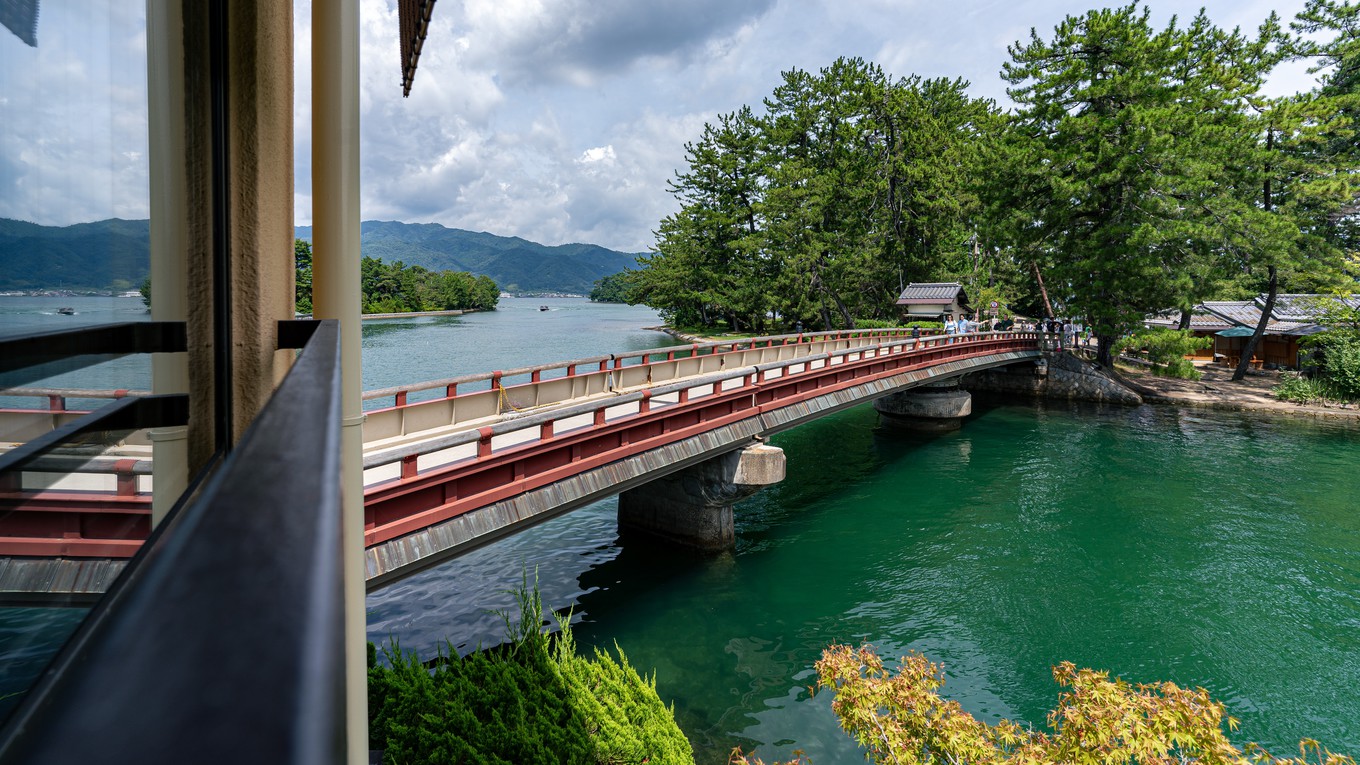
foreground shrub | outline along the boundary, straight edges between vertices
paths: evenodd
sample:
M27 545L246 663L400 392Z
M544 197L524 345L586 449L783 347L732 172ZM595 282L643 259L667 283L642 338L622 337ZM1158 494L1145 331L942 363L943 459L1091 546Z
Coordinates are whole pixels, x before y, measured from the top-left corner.
M405 653L396 644L382 649L388 666L376 663L376 650L370 643L369 676L370 748L384 750L384 763L447 763L499 765L534 763L577 763L585 765L608 763L693 763L692 748L656 692L654 679L642 679L621 654L618 662L597 649L594 659L578 657L568 624L562 622L560 635L554 642L542 629L542 605L537 592L519 592L520 622L514 628L506 615L509 644L492 651L479 651L460 659L450 644L428 667L414 652Z
M567 687L570 706L586 721L595 763L693 763L692 747L674 720L673 710L662 703L656 691L654 677L644 678L631 667L621 649L615 646L620 658L617 662L607 653L596 648L592 660L577 655L569 625L564 624L554 651L554 660Z
M1155 373L1168 377L1196 381L1202 379L1202 374L1194 366L1190 360L1183 358L1175 358L1160 367L1154 368Z
M1065 662L1053 669L1054 678L1063 688L1057 708L1048 714L1049 734L1005 720L990 726L967 714L956 701L943 699L937 692L945 684L941 668L915 653L905 656L896 675L885 669L881 658L868 645L858 649L837 645L827 648L816 665L820 688L836 691L832 708L845 731L867 750L867 758L874 763L1002 765L1125 765L1167 765L1193 763L1209 765L1355 765L1354 759L1331 753L1312 740L1301 741L1299 758L1276 759L1255 745L1248 745L1245 753L1231 744L1222 730L1225 722L1232 729L1238 724L1203 688L1185 689L1171 683L1134 684ZM748 765L760 762L737 754L731 761Z
M1339 399L1339 395L1333 390L1333 386L1326 380L1318 377L1307 378L1295 373L1289 373L1281 377L1281 383L1275 387L1274 392L1278 399L1304 404L1324 402Z
M1329 335L1323 346L1323 368L1326 378L1333 383L1335 397L1344 400L1353 400L1360 399L1360 337L1353 333L1342 333L1337 332Z

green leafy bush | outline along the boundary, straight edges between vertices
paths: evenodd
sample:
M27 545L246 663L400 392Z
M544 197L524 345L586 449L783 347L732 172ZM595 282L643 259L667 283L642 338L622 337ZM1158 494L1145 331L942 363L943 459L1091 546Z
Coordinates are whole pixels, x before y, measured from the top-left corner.
M1196 350L1211 347L1213 340L1209 337L1195 337L1189 331L1154 328L1138 332L1124 339L1121 345L1122 353L1141 352L1153 363L1153 373L1165 376L1193 380L1201 380L1201 375L1185 357Z
M459 660L451 645L427 667L414 652L405 653L395 644L382 649L388 667L377 664L377 649L369 644L370 748L384 750L385 763L458 763L494 765L517 765L521 763L693 763L692 747L657 694L654 679L642 679L619 651L619 662L598 649L593 659L578 657L568 624L563 623L555 641L543 632L542 601L536 590L517 594L521 617L516 628L505 614L509 643L493 651L479 651Z
M568 689L570 705L586 719L596 763L693 763L692 747L674 721L673 710L662 703L656 691L654 677L644 678L631 667L621 649L615 646L620 658L617 662L606 652L595 648L593 660L577 655L569 625L564 625L552 656Z
M881 329L896 328L902 326L901 322L897 320L867 319L856 319L855 324L855 329Z
M1203 377L1190 360L1183 358L1175 358L1160 366L1155 368L1156 373L1168 377L1191 380L1199 380Z
M1333 398L1332 391L1325 380L1318 378L1306 378L1295 373L1284 375L1280 383L1274 390L1275 395L1281 400L1304 404L1324 401Z
M1326 377L1333 385L1337 398L1348 400L1360 399L1360 336L1351 332L1338 332L1329 337L1324 346L1323 370Z

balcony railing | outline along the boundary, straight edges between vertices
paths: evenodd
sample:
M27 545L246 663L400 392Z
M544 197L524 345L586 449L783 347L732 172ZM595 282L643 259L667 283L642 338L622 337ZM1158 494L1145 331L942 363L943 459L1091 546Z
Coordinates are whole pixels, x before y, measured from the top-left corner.
M195 481L37 681L0 732L0 763L145 762L269 762L328 763L343 761L344 723L343 607L340 532L340 378L338 325L328 322L279 322L279 348L303 348L286 378L236 446ZM0 476L52 458L58 447L102 431L184 424L188 414L185 396L125 398L0 456ZM102 350L142 352L183 350L183 325L149 347L103 340ZM47 346L26 340L30 360L61 365L67 362ZM0 373L17 372L26 365L0 341Z

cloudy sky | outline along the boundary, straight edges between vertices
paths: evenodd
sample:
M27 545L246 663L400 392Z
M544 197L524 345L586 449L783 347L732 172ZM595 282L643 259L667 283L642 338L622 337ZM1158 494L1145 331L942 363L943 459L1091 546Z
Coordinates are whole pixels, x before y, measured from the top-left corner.
M401 97L395 0L361 0L363 218L438 223L555 244L586 241L632 252L649 248L659 219L676 209L665 185L684 161L684 144L719 114L761 101L790 67L817 70L842 55L875 61L893 76L964 77L975 95L1007 103L999 72L1008 46L1036 27L1045 37L1062 18L1096 6L1074 0L790 0L439 0L410 99ZM91 34L86 4L45 2L35 50L5 32L0 38L0 215L59 224L109 217L146 217L145 118L123 106L145 96L141 3L118 3L131 10L93 15L109 32ZM296 221L310 224L310 8L307 0L296 1ZM1215 24L1252 29L1274 9L1289 20L1304 0L1210 0L1204 4ZM1159 25L1175 13L1187 20L1201 4L1179 0L1149 0ZM1311 77L1296 66L1277 75L1271 90L1289 93L1311 87Z

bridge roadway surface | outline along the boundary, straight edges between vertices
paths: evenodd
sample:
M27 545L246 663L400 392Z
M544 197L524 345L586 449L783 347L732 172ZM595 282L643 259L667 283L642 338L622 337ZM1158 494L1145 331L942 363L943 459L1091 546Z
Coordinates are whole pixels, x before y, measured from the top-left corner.
M970 372L1039 358L1039 334L1008 332L914 338L905 329L778 336L664 348L468 376L368 392L364 399L392 402L367 413L364 429L365 536L367 576L370 590L557 515L744 446L817 417L888 394ZM102 588L149 533L149 447L130 441L119 453L85 461L74 479L105 482L101 491L65 491L56 483L0 487L0 496L15 512L0 513L0 591L26 581L46 589ZM65 415L43 414L53 423Z

